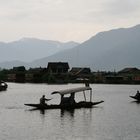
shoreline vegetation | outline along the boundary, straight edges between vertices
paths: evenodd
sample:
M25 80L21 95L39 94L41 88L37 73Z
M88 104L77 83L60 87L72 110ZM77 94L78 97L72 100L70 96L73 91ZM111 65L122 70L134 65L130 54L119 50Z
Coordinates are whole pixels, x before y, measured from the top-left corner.
M24 66L14 67L11 69L1 69L0 72L0 80L2 80L8 82L27 83L42 83L55 84L74 83L83 83L87 82L92 83L114 84L140 84L140 69L132 67L133 68L125 68L120 71L117 72L113 71L114 72L106 71L90 71L92 70L88 67L72 67L70 70L68 63L66 62L51 62L49 63L47 68L38 67L40 68L31 68L27 70L26 69Z

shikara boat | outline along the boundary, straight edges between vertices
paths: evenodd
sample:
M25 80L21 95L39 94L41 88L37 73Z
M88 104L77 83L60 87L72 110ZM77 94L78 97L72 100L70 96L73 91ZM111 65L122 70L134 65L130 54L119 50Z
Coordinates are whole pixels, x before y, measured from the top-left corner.
M23 105L34 107L38 109L69 109L84 108L90 108L95 105L97 105L105 101L92 102L92 88L90 87L80 87L78 88L67 89L65 90L55 91L51 93L52 95L56 94L60 94L61 98L60 104L56 105L58 104L55 105L55 104L48 105L42 104L25 104ZM84 101L76 102L75 102L74 98L76 93L80 93L83 92L84 97ZM86 90L90 91L90 101L87 101L85 93L87 93L84 91L88 91ZM70 94L70 97L63 97L68 94L69 94Z
M7 83L3 82L5 81L0 81L0 91L2 91L6 90L8 86Z

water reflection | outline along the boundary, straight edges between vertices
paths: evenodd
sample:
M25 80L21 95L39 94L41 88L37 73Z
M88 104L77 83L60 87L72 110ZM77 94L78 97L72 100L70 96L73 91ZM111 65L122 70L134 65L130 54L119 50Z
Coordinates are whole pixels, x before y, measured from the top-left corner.
M68 114L72 117L74 117L75 109L66 110L62 109L61 108L61 112L60 117L64 117L65 114Z
M40 114L44 115L45 114L45 110L43 109L41 109L40 112Z
M44 109L33 108L31 109L26 110L28 111L32 111L30 112L35 111L39 111L40 113L40 114L44 115L46 110Z
M64 109L60 109L60 117L62 117L67 114L68 114L73 117L74 117L74 115L75 109L70 109L68 110ZM40 114L44 115L46 113L46 109L42 109L34 108L32 109L28 109L28 111L40 111Z
M69 116L74 117L76 110L79 111L77 110L81 110L79 109L60 109L60 117L62 117ZM91 118L92 110L93 108L97 108L98 107L95 107L91 108L84 108L82 109L83 111L83 116L87 115L88 114ZM29 109L25 111L32 111L30 112L34 111L38 111L41 113L39 114L46 115L44 114L48 111L45 109L31 108L33 109Z

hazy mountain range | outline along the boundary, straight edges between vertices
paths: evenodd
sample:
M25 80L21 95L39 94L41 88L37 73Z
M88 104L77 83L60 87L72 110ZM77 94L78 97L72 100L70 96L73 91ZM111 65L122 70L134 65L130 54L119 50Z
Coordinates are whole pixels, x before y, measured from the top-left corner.
M89 67L93 70L116 70L121 69L125 67L135 67L139 68L140 66L140 60L139 62L140 56L139 57L140 49L140 25L139 25L129 28L124 28L116 29L108 31L101 32L92 37L88 40L80 44L78 46L76 42L71 48L64 50L65 49L59 50L56 54L56 52L52 53L52 55L46 53L46 57L43 56L45 56L44 51L41 59L37 59L29 63L23 63L17 62L21 65L24 65L30 67L40 67L38 66L46 67L48 63L48 62L57 61L55 62L61 61L68 62L70 66L71 67L76 66L85 67ZM5 62L4 63L0 63L0 67L4 67L8 68L10 65L13 66L17 66L15 62L8 62L10 63ZM26 48L26 49L30 46L26 46L24 43L23 45L19 47ZM28 51L33 53L32 54L34 55L34 49L32 50L29 49ZM36 43L34 43L35 48L36 47ZM25 58L26 54L24 54Z
M21 61L30 62L36 59L43 58L41 57L46 57L61 51L64 50L72 48L78 45L80 43L72 42L73 41L64 43L58 41L46 40L42 40L34 38L22 38L22 39L15 41L7 43L1 42L0 43L0 62L7 61L11 61L16 60Z

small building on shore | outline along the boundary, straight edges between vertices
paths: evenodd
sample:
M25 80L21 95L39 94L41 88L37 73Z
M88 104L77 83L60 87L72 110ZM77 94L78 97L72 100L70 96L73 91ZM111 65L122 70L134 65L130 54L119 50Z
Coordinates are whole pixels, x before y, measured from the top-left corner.
M91 69L87 67L73 67L69 72L71 79L72 80L76 82L84 82L89 80L91 75Z
M69 68L69 64L66 62L49 62L47 68L47 72L53 74L63 74L68 72Z
M47 68L47 73L46 78L47 76L47 82L50 83L67 83L69 78L68 77L69 64L66 62L49 62Z
M140 70L137 68L133 67L131 68L125 68L122 70L118 72L118 75L123 77L124 81L124 83L132 84L136 84L140 83Z

